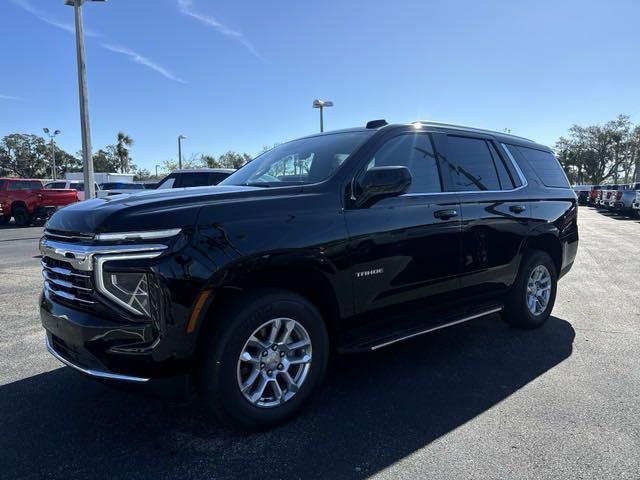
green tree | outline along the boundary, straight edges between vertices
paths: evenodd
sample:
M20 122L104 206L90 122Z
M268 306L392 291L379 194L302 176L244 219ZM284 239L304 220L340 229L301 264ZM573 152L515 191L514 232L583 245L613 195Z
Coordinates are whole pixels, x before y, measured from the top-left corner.
M128 135L123 132L118 132L117 137L117 142L115 146L115 153L120 163L120 171L123 173L128 173L132 168L131 160L128 147L132 146L134 143L133 139Z
M217 158L210 155L202 155L201 158L203 165L212 168L230 168L237 169L249 162L253 158L248 153L240 153L233 151L228 151Z
M107 145L104 149L100 149L93 154L94 170L96 172L116 173L121 167L121 162L116 153L116 146L112 145Z
M37 135L14 133L4 136L0 142L0 175L9 176L16 176L28 178L53 178L51 155L51 146L45 139ZM56 160L56 177L62 177L66 171L77 167L81 163L78 159L56 146L55 150Z

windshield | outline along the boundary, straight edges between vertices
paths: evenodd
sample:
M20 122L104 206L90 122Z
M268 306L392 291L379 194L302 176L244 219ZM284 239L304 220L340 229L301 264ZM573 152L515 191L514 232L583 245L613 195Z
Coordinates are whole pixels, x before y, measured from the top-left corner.
M318 136L296 140L279 145L259 156L223 181L220 185L239 185L262 186L266 187L309 184L321 182L332 176L351 154L370 136L373 132L345 132Z

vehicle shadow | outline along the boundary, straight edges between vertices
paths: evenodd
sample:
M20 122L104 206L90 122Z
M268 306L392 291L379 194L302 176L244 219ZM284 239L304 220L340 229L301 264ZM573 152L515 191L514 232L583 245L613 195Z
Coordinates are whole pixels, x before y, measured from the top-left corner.
M368 354L339 357L318 400L297 419L269 432L244 433L207 422L205 417L194 405L174 404L118 391L91 381L65 367L0 387L0 464L0 477L13 478L209 478L332 478L363 479L389 466L476 417L571 356L575 332L568 322L552 316L542 329L527 331L512 330L493 316Z
M639 220L637 216L631 216L623 213L617 212L609 212L603 211L605 212L601 212L604 216L618 220L630 221L634 221L638 222L638 220Z

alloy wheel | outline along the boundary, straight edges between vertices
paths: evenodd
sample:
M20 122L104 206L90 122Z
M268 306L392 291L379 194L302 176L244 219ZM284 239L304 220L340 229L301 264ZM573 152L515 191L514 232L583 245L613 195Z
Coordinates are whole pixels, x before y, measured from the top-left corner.
M256 329L246 342L239 356L237 367L237 378L238 386L244 397L253 405L264 408L276 407L293 398L300 389L308 375L312 359L312 348L311 339L305 328L298 322L290 318L275 318L266 322Z

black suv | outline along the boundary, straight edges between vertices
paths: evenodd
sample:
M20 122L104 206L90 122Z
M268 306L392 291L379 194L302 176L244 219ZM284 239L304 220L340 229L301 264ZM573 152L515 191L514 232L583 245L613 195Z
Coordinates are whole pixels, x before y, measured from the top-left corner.
M155 384L188 379L212 412L226 421L251 429L275 425L296 413L320 387L330 353L372 351L426 333L499 312L514 327L533 328L544 324L554 305L557 281L572 267L578 246L577 199L551 149L526 139L488 131L429 122L393 125L373 120L366 127L319 134L281 144L257 157L217 186L152 192L80 202L57 212L49 221L40 244L45 281L40 303L48 350L64 363L92 377L114 383Z

